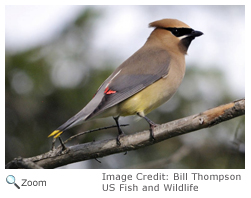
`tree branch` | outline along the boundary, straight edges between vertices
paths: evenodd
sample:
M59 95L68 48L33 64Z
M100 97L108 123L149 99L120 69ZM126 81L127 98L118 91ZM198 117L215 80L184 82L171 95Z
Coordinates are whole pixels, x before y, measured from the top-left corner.
M154 130L155 141L150 141L150 134L148 129L144 131L135 133L131 135L124 135L120 140L121 144L122 145L118 146L115 138L111 139L94 142L90 142L82 144L71 146L66 149L67 150L62 151L61 147L40 155L34 157L28 158L18 158L18 164L16 159L15 159L7 164L5 168L41 168L54 168L65 165L71 163L102 157L116 153L124 152L140 148L157 143L164 140L177 136L181 135L204 128L210 127L220 123L245 114L245 99L241 99L236 101L216 107L201 113L176 120L157 126ZM24 163L27 166L23 166Z

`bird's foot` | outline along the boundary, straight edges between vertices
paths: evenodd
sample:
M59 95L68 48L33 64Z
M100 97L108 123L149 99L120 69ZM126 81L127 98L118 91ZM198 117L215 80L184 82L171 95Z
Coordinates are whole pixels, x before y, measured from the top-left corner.
M137 113L138 116L145 119L148 123L150 127L150 139L151 141L155 141L154 130L154 128L158 126L159 125L155 123L151 120L145 116L140 114L141 113Z
M123 131L119 131L119 135L117 136L116 141L118 146L121 146L121 142L120 141L121 137L123 137L125 135Z
M154 128L158 126L160 124L157 124L151 121L151 123L149 123L150 127L150 139L151 141L155 141L156 140L154 134Z
M62 148L62 151L65 151L66 149L66 147L61 138L59 136L59 140Z

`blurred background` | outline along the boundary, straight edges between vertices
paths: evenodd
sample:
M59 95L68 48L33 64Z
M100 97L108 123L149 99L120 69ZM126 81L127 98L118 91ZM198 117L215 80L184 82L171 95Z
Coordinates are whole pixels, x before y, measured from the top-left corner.
M186 23L194 29L201 31L205 34L195 39L188 50L186 75L178 91L168 102L149 114L148 117L157 123L163 123L201 112L213 107L245 97L244 60L245 6L5 6L5 150L5 159L6 163L16 157L31 157L48 151L51 147L52 138L46 138L50 133L80 110L87 104L103 81L110 75L113 70L143 45L153 28L148 28L148 24L153 21L165 18L176 18ZM130 152L125 155L121 153L98 159L103 163L92 160L71 164L60 168L210 168L245 168L245 115L212 127L166 140L160 143ZM88 122L65 132L62 136L64 140L75 134L87 130L115 124L112 117ZM117 128L100 131L85 135L71 141L66 145L70 145L117 137ZM123 129L128 134L147 129L149 125L143 120L137 121L132 117L121 118L121 124L131 124Z

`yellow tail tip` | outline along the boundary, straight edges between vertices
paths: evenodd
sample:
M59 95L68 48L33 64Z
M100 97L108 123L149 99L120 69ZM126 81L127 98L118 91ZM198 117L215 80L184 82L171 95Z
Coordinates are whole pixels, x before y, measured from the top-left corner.
M63 132L64 131L56 130L52 132L48 137L54 136L54 138L56 138L60 136Z

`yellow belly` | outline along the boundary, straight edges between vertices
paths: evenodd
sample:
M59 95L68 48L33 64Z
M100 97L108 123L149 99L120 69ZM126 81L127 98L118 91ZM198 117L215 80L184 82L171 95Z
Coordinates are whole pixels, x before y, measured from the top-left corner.
M183 78L183 73L180 73L180 75L169 75L166 77L159 80L126 100L118 104L118 114L121 116L135 115L137 113L141 113L141 115L145 115L149 113L153 110L161 105L171 98L176 91L180 84Z
M176 61L176 66L171 67L169 71L168 75L155 82L141 91L127 99L101 113L98 117L119 116L125 116L134 115L138 113L143 116L149 113L153 110L161 105L171 98L178 88L181 83L184 76L185 70L185 63L183 58L182 60Z

